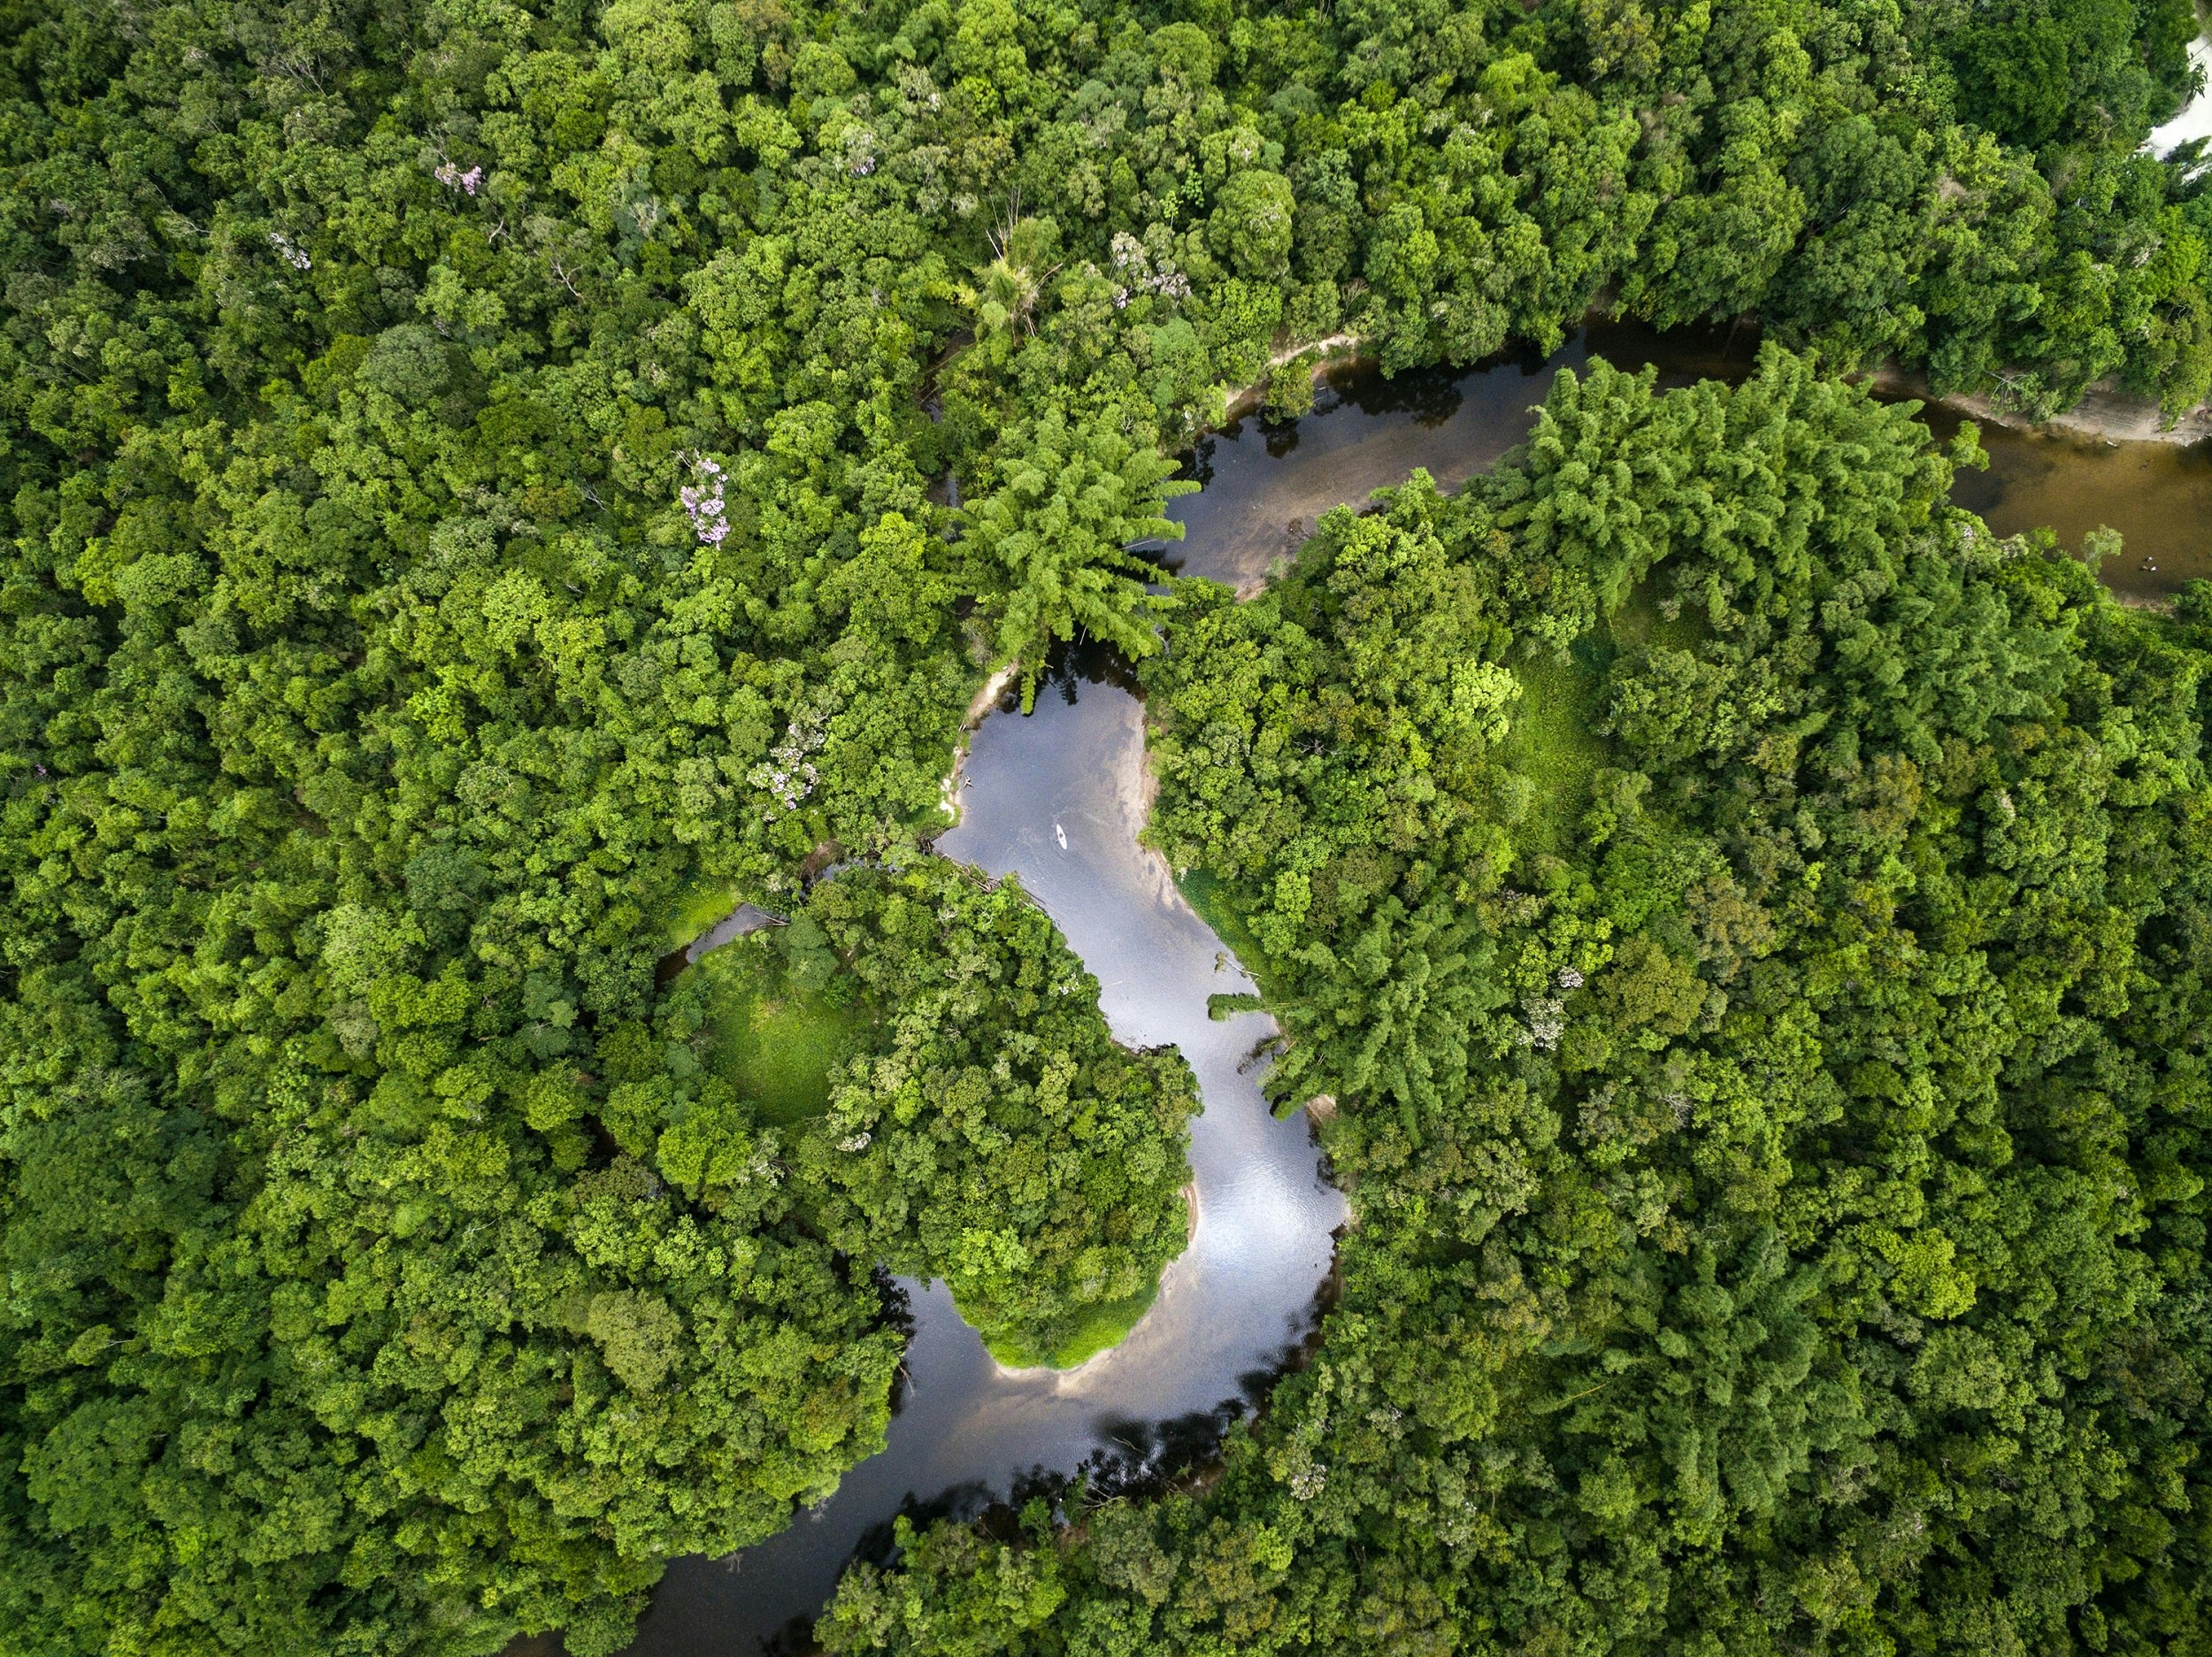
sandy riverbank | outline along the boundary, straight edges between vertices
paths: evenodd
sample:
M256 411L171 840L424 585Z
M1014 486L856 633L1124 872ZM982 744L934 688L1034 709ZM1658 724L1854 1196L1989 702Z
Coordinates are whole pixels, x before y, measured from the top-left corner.
M1870 380L1877 392L1941 404L1978 422L2002 426L2015 430L2059 433L2076 437L2102 439L2109 442L2146 442L2187 446L2212 438L2212 406L2200 405L2170 427L2163 426L2161 409L2154 400L2132 396L2106 383L2093 387L2071 408L2040 422L2021 412L2003 409L1985 394L1938 396L1922 373L1889 362L1875 372Z

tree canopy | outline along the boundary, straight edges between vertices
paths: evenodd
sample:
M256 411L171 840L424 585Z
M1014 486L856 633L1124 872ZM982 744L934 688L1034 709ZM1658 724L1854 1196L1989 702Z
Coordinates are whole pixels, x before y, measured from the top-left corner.
M1619 1613L1724 1632L1787 1604L1867 1642L2189 1639L2195 1344L2182 1307L2194 1227L2194 613L2168 633L1934 508L1941 467L1905 424L1781 360L1751 391L1664 398L1601 373L1565 388L1528 457L1461 505L1410 487L1381 521L1333 521L1306 575L1243 620L1219 593L1145 594L1175 451L1256 382L1295 403L1305 347L1349 334L1392 370L1559 341L1596 304L1663 323L1745 314L1834 370L1890 357L2033 410L2110 378L2179 414L2212 386L2207 175L2138 152L2186 89L2187 0L1302 2L903 0L0 0L0 1653L473 1653L557 1626L577 1657L618 1649L669 1556L764 1537L879 1442L897 1354L869 1269L943 1270L1010 1350L1069 1351L1171 1254L1184 1079L1171 1057L1119 1053L1042 920L921 863L968 702L992 671L1084 631L1146 654L1170 776L1161 840L1233 884L1296 1041L1279 1085L1345 1088L1339 1164L1375 1197L1348 1272L1409 1262L1233 1463L1219 1498L1099 1520L1098 1575L1229 1644L1327 1615L1392 1641L1468 1622L1476 1549L1513 1638L1562 1646ZM795 939L663 979L669 934L720 894L791 911ZM777 1006L838 1075L733 1058L737 1009ZM1770 1377L1764 1427L1714 1426L1689 1330L1724 1376ZM1991 1586L1968 1633L1901 1597L1937 1578ZM1265 1455L1335 1506L1246 1508ZM1819 1479L1875 1497L1830 1522L1774 1495ZM842 856L904 870L811 895L803 876ZM1428 1539L1375 1555L1380 1484ZM1463 1448L1398 1466L1408 1420ZM1012 1009L1065 982L1064 1012L1016 1031ZM1433 1395L1407 1378L1489 1341ZM984 1543L936 1537L910 1557L956 1562ZM902 1122L889 1075L931 1078ZM1494 1508L1538 1541L1500 1553Z
M1118 1337L1148 1301L1160 1270L1184 1247L1187 1119L1197 1106L1191 1072L1173 1051L1133 1053L1114 1042L1097 1008L1098 986L1013 878L992 887L972 871L932 857L902 872L851 869L816 886L791 927L706 956L702 975L708 1066L730 1085L660 1135L657 1160L680 1183L709 1189L776 1170L804 1223L845 1256L949 1284L959 1310L1001 1360L1018 1365L1068 1361L1072 1349ZM779 1105L762 1072L763 1048L804 1049L807 1022L829 1022L833 1045L810 1062L820 1095Z
M2046 538L2003 540L1944 501L1953 466L1978 461L1971 428L1945 454L1916 420L1770 345L1747 383L1665 391L1604 365L1561 376L1528 445L1450 500L1417 473L1371 516L1333 511L1281 583L1242 606L1218 587L1180 592L1164 651L1145 665L1163 786L1153 832L1177 865L1210 874L1263 947L1253 963L1291 1043L1268 1085L1286 1105L1332 1093L1325 1145L1356 1211L1339 1254L1344 1290L1310 1368L1286 1377L1202 1491L1102 1506L1009 1539L948 1526L914 1536L894 1569L854 1566L818 1633L833 1653L1207 1653L2192 1651L2205 1639L2206 1178L2205 723L2212 591L2194 585L2174 618L2124 609Z

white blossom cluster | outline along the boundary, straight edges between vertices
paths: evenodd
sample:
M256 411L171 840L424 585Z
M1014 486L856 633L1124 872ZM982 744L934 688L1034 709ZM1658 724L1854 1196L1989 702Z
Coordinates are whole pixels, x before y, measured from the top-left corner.
M818 714L795 717L788 723L783 741L771 750L769 758L757 763L747 776L751 786L771 792L787 812L796 809L801 802L810 794L818 779L818 769L808 756L818 751L826 739L826 717Z
M701 545L718 546L729 532L726 513L724 468L710 457L703 455L693 457L692 465L694 482L680 488L679 500Z
M733 1177L734 1183L742 1185L763 1184L772 1186L781 1184L782 1170L765 1147L755 1146L751 1151L743 1166Z
M848 175L863 179L872 174L879 164L875 134L867 128L856 125L847 129L842 137L842 157Z
M1563 990L1572 990L1581 987L1586 981L1584 974L1578 969L1569 966L1561 969L1557 976L1558 986Z
M1563 1002L1554 997L1530 997L1523 1005L1528 1018L1525 1034L1526 1042L1539 1051L1549 1052L1555 1049L1564 1032L1565 1012Z
M304 271L311 268L311 260L308 253L281 232L271 231L268 234L269 242L284 259L296 269Z
M477 195L483 179L483 170L480 165L471 165L465 173L454 163L448 159L434 170L434 176L437 181L449 189L457 189L472 197Z
M872 1141L872 1134L865 1130L838 1141L839 1151L849 1154L856 1154L865 1149Z
M1110 244L1112 272L1121 285L1117 288L1114 302L1117 310L1125 309L1138 294L1148 292L1171 299L1187 298L1192 291L1188 278L1164 257L1156 267L1142 242L1125 230L1115 234Z

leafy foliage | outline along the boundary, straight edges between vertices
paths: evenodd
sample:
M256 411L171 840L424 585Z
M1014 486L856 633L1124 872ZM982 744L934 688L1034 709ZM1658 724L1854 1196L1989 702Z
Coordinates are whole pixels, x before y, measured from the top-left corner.
M2205 184L2135 151L2182 89L2184 17L2170 0L1897 9L1855 4L1079 7L995 0L841 10L765 0L381 5L361 0L0 4L0 1652L492 1652L517 1630L563 1626L578 1657L618 1647L667 1556L764 1536L878 1442L895 1353L869 1289L757 1162L774 1127L716 1069L703 987L656 981L664 919L711 890L795 901L809 857L915 855L975 686L999 656L1087 629L1141 654L1161 621L1121 543L1157 528L1171 447L1296 347L1349 331L1397 367L1559 338L1601 295L1663 321L1745 308L1841 364L1893 352L1956 387L2049 407L2109 373L2182 410L2212 384ZM1502 958L1404 843L1434 833L1488 868L1541 813L1491 747L1539 670L1488 645L1448 685L1393 661L1391 600L1355 584L1296 618L1320 664L1360 663L1315 739L1374 748L1353 783L1383 818L1365 839L1331 810L1282 866L1255 840L1231 881L1278 883L1254 926L1306 909L1365 978L1307 965L1296 992L1351 1034L1298 1064L1382 1078L1426 1142L1468 1019L1466 970L1416 987L1389 961ZM1167 1175L1140 1161L1125 1238L1071 1205L1101 1178L1058 1137L1056 1071L1033 1054L995 1080L991 1132L1038 1132L1003 1169L926 1114L901 1130L916 1170L964 1169L1024 1210L1036 1283L978 1276L964 1303L1041 1342L1165 1256ZM1535 636L1556 581L1571 661L1659 541L1613 513L1605 548L1531 563L1507 594L1464 582L1462 520L1432 504L1439 554L1381 539L1356 553L1448 601L1433 625ZM1694 718L1622 687L1617 739L1694 755L1765 708L1766 679L1663 657L1649 681L1694 691ZM1888 664L1850 695L1892 718L1901 686L2002 684L1977 582L1911 598L1934 680ZM1071 1024L1064 1042L1113 1131L1173 1162L1174 1079ZM849 1236L914 1261L952 1259L894 1178L857 1195L822 1171L816 1199ZM1620 831L1623 916L1688 864L1625 781L1596 777ZM1606 992L1651 1035L1722 1016L1653 956ZM2113 1441L2151 1445L2193 1373L2160 1346L2109 1384L2149 1404ZM1960 1279L1904 1214L1886 1219L1916 1304L1951 1305ZM976 917L977 947L1012 949L992 1004L1052 953L1022 920ZM2117 1143L2071 1095L2143 1093L2088 1071L2052 1088L2053 1135ZM2191 1165L2162 1124L2078 1178L2108 1193L2124 1169ZM1222 1552L1221 1592L1284 1557L1295 1530L1265 1530ZM2109 732L2035 786L2060 791L2139 751ZM2062 1004L2072 953L1988 970ZM887 1055L965 1073L979 1055L918 1033ZM857 917L826 986L912 952L866 946ZM1813 451L1825 490L1898 447ZM2074 690L2038 753L2063 748L2103 704ZM961 993L918 968L879 993L951 1007ZM1628 483L1663 490L1674 440L1650 440ZM2181 878L2154 948L2191 959ZM1713 523L1708 538L1763 557L1763 529ZM1716 1284L1752 1280L1742 1248L1715 1245ZM2038 904L2082 904L2069 863ZM1227 623L1197 597L1183 636ZM2015 861L2059 856L2032 827Z
M901 875L852 870L815 888L807 913L875 1023L870 1038L831 1075L826 1112L790 1139L791 1191L814 1226L841 1252L949 1285L960 1311L1002 1360L1020 1365L1052 1360L1101 1318L1124 1331L1185 1239L1186 1125L1198 1101L1189 1070L1172 1051L1133 1053L1114 1043L1097 1009L1097 982L1081 969L1048 918L1010 879L993 888L956 866L932 859ZM845 980L831 977L824 993L835 1001Z
M1002 564L1011 592L998 635L1000 649L1023 661L1022 705L1026 713L1052 645L1091 633L1135 660L1157 648L1150 619L1164 607L1142 587L1154 567L1127 547L1133 540L1181 538L1181 526L1158 515L1165 496L1195 491L1196 484L1168 481L1175 466L1147 440L1140 449L1121 432L1118 410L1099 425L1073 433L1056 409L1010 438L1000 463L999 487L968 516L967 540L976 556Z

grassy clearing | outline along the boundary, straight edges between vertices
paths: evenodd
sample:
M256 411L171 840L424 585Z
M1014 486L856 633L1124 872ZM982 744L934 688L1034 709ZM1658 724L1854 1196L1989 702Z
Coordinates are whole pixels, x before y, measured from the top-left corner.
M1600 627L1616 648L1626 648L1643 644L1660 645L1679 649L1692 649L1711 635L1711 629L1701 613L1689 610L1671 621L1661 616L1651 583L1647 582L1637 587L1619 610Z
M822 1113L828 1105L831 1072L856 1048L856 1038L867 1021L860 1009L835 1004L823 995L795 991L769 957L767 945L742 939L703 957L699 964L712 978L715 1069L756 1104L764 1121L784 1126Z
M1158 1292L1156 1282L1128 1298L1086 1308L1069 1333L1048 1349L1041 1349L1012 1337L980 1331L987 1351L998 1363L1010 1369L1045 1367L1060 1369L1071 1369L1121 1342L1154 1303Z
M1522 688L1502 755L1509 766L1534 785L1534 800L1522 825L1521 839L1532 850L1558 852L1567 846L1588 804L1590 776L1608 760L1608 745L1596 728L1602 713L1601 689L1607 671L1620 651L1647 645L1692 650L1710 633L1701 617L1687 613L1670 621L1660 614L1649 583L1636 588L1623 607L1573 646L1565 661L1546 653L1513 666Z
M1262 996L1265 995L1264 972L1267 958L1258 941L1232 905L1227 884L1209 872L1193 870L1175 877L1178 888L1197 915L1261 986Z
M1587 805L1589 779L1606 757L1605 744L1595 730L1604 662L1598 650L1578 646L1564 663L1549 655L1513 668L1522 687L1503 753L1510 767L1534 785L1534 798L1522 825L1523 839L1538 850L1555 851L1563 848Z

